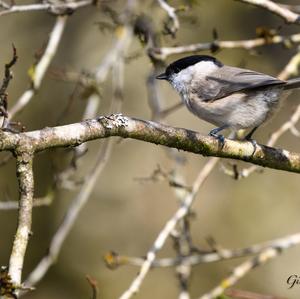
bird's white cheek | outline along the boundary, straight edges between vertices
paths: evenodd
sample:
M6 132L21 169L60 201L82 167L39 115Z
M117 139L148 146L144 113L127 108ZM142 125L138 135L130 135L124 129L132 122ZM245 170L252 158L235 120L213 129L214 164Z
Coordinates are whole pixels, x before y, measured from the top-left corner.
M180 72L182 73L173 76L170 81L171 85L173 86L175 90L181 94L183 94L185 91L186 93L186 86L188 83L189 85L192 78L190 74L184 72Z

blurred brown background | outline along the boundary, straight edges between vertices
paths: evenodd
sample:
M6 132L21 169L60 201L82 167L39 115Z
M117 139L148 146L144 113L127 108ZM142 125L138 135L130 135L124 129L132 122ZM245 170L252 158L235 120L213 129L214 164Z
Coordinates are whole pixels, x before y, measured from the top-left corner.
M107 269L102 259L103 254L110 250L132 256L143 256L151 246L159 231L177 208L177 202L167 182L153 183L140 183L136 178L150 176L157 164L170 171L174 165L165 148L132 140L127 140L115 145L112 156L100 178L90 200L81 213L74 227L65 242L57 262L38 286L37 290L28 294L26 298L89 298L91 290L85 278L86 273L92 276L99 282L100 298L116 298L127 288L137 272L137 268L126 266L114 271ZM211 234L225 248L242 247L298 232L300 227L299 175L286 172L267 169L237 182L222 172L219 164L200 191L194 206L196 217L192 222L192 232L195 245L201 248L208 248L204 238ZM169 37L163 39L163 45L181 45L212 40L212 31L215 27L221 40L233 40L254 38L256 26L281 27L280 35L299 32L299 26L286 25L281 19L269 13L235 1L223 0L198 0L191 10L180 14L181 27L175 40ZM9 90L9 106L13 104L29 85L28 70L35 60L33 55L45 44L56 18L45 12L12 14L0 18L0 67L11 58L11 44L15 43L19 58ZM57 53L51 66L78 71L85 70L94 71L112 45L112 32L100 32L97 22L110 19L100 11L92 7L78 10L70 18ZM268 264L253 271L239 282L236 287L253 291L283 296L293 299L300 297L300 287L296 286L289 291L286 282L289 275L300 274L300 249L296 246ZM56 125L58 117L66 106L74 89L74 84L59 81L46 74L40 90L31 103L17 118L30 130ZM51 207L34 208L33 230L26 256L23 278L27 275L45 254L52 236L56 230L70 202L77 192L58 190ZM216 55L223 63L241 66L274 75L278 74L296 51L296 47L289 50L278 45L258 48L255 54L244 50L223 50ZM152 67L147 56L143 55L126 65L123 114L144 119L150 119L145 81ZM178 293L178 283L173 269L155 269L149 274L136 298L175 298ZM216 285L240 260L195 266L190 283L192 298L196 298ZM69 152L65 150L52 150L38 155L34 162L36 197L43 196L52 187L55 164L69 159ZM0 265L7 265L16 226L17 211L0 211ZM299 102L300 92L294 92L274 119L256 133L255 137L261 144L267 141L268 136L286 120ZM14 160L0 169L0 184L1 200L16 200L18 195ZM212 127L193 116L184 107L164 120L168 124L207 133ZM180 152L187 161L182 168L182 174L190 186L207 159L197 155ZM77 95L68 115L62 122L67 123L80 121L86 100ZM89 153L83 158L77 177L83 177L89 168L102 141L89 142ZM156 23L161 24L164 13L154 1L141 1L140 12L150 13ZM99 115L107 114L112 94L111 76L104 86ZM278 146L293 151L299 151L300 140L288 133L279 140ZM159 86L168 106L180 99L163 81ZM175 255L170 242L158 256L163 257ZM121 11L125 1L113 1L110 5L117 11ZM130 51L143 50L135 38ZM181 1L170 1L175 6L187 2ZM31 1L15 1L21 5ZM285 3L299 4L296 0ZM228 165L229 161L223 160L223 165ZM174 60L178 57L171 57L168 61ZM239 163L240 167L247 165Z

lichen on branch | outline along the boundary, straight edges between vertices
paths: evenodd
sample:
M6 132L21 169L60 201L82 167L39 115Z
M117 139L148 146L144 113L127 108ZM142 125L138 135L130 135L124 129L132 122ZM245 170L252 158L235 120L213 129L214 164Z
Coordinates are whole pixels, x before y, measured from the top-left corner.
M151 121L142 120L121 115L122 114L113 114L108 116L103 116L96 119L87 120L77 123L34 131L16 134L8 132L2 132L0 147L0 151L8 150L13 151L22 140L25 139L30 142L33 152L38 152L56 147L67 147L79 145L90 140L108 138L114 136L118 136L124 138L130 138L174 148L206 156L212 156L239 160L265 167L299 173L300 171L300 153L296 153L281 149L269 147L264 145L257 145L255 152L251 142L232 140L226 139L223 148L215 138L201 134L197 132L182 128L178 128Z

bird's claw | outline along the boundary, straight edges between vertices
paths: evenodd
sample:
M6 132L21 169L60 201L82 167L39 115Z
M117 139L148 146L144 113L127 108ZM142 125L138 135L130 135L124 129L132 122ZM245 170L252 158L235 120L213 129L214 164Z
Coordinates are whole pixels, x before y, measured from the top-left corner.
M223 135L216 134L215 130L211 130L213 131L209 132L209 136L211 136L218 140L221 146L221 148L223 148L225 143L225 139Z

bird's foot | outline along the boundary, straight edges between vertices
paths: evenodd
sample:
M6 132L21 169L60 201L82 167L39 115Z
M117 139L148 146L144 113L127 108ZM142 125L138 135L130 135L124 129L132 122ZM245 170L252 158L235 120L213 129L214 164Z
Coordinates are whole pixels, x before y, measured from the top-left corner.
M220 144L222 150L222 147L223 149L225 143L225 139L223 135L219 134L216 134L220 131L219 128L215 128L217 129L214 129L209 132L209 136L211 136L218 140Z

